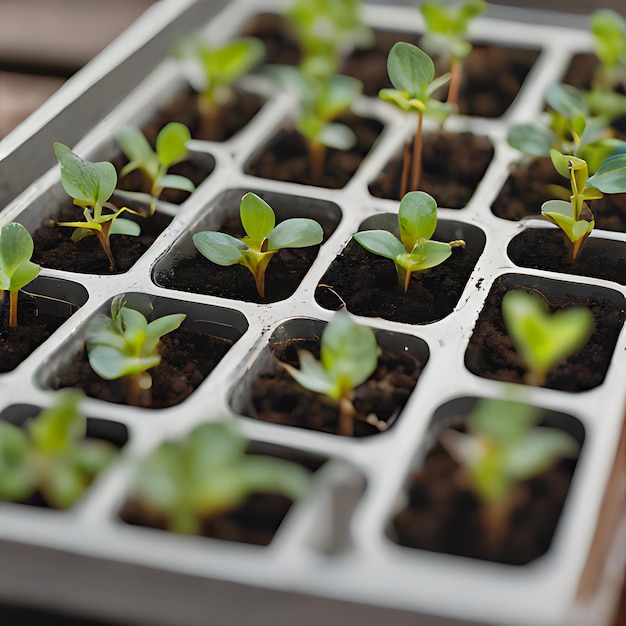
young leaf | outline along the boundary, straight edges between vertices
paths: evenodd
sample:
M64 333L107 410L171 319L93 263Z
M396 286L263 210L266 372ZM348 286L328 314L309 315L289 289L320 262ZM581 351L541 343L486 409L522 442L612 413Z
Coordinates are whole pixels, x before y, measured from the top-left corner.
M435 74L434 64L430 57L416 46L403 42L397 42L390 51L387 64L389 77L394 87L399 90L407 92L411 98L421 99L427 86L432 82Z
M530 124L520 124L512 127L507 134L507 141L510 146L525 154L535 156L546 157L550 155L550 150L555 137L553 133L546 129L540 129Z
M389 231L381 230L371 230L369 231L363 231L355 233L353 237L358 243L368 251L380 256L393 260L405 253L405 249L401 242Z
M430 239L435 231L437 223L437 204L433 197L423 192L415 191L405 195L400 202L398 219L401 239L407 252L411 252L417 243L421 240L426 240Z
M0 291L5 290L15 292L27 285L39 274L40 267L30 261L34 248L33 240L27 230L19 223L13 222L4 225L0 230Z
M597 189L604 193L622 193L626 192L626 154L621 154L606 159L600 166L594 175L587 180L587 187L592 187Z
M225 233L206 231L193 234L193 243L200 253L212 262L222 266L229 266L240 262L247 247L246 245L234 237Z
M253 193L249 192L244 195L241 201L240 208L240 219L246 233L250 240L260 246L264 239L268 237L275 225L275 216L273 211L269 205L261 198Z
M156 143L156 152L160 164L167 168L185 157L187 150L186 144L192 138L189 129L184 124L176 122L171 122L164 126L157 136Z
M320 224L309 218L291 218L280 223L273 229L268 238L268 251L278 250L284 248L299 248L312 246L321 243L323 236L323 230Z

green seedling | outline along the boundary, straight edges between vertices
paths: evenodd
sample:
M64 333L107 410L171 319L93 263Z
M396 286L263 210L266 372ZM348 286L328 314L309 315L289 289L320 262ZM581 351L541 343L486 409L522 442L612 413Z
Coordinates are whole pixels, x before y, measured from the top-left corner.
M626 152L626 142L616 139L607 119L602 117L592 118L582 93L573 86L565 84L556 84L549 87L544 97L549 108L547 125L539 126L532 124L520 124L511 128L507 137L508 143L514 148L525 154L532 156L549 157L552 148L564 154L571 154L588 162L590 172L594 173L602 162L612 156Z
M386 427L385 423L359 414L353 404L355 388L365 382L376 369L380 352L374 333L369 327L356 324L345 311L338 311L326 326L321 336L319 362L310 352L303 350L298 351L300 370L286 363L280 363L294 379L304 388L327 397L338 404L339 414L337 434L347 436L353 436L355 418L367 421L382 430Z
M506 293L502 301L502 314L508 334L517 352L527 369L525 382L530 385L544 386L549 373L555 366L575 353L585 345L593 333L595 322L592 312L587 307L572 307L552 313L548 311L545 301L537 294L517 290Z
M155 512L166 520L166 529L179 533L201 535L203 524L239 507L252 494L266 492L280 494L294 500L302 499L310 489L310 474L299 465L270 456L246 455L247 441L241 437L229 423L225 421L200 425L184 440L163 443L141 462L131 484L130 497L148 512Z
M467 429L464 433L454 429L448 429L441 434L441 442L448 453L460 465L459 482L468 486L482 504L482 517L487 531L485 535L494 546L504 538L517 497L524 481L543 474L560 458L576 458L580 446L573 437L560 429L537 426L540 416L539 410L529 405L507 400L482 399L478 402L466 420Z
M303 136L307 144L311 165L311 180L315 183L319 182L323 175L327 149L350 150L356 143L357 137L347 125L334 121L343 113L349 110L353 103L362 93L363 85L358 79L341 75L334 75L324 79L317 78L291 66L268 66L265 70L265 74L282 88L293 93L299 100L299 111L295 126L297 131Z
M300 46L302 54L301 69L306 73L323 79L328 78L338 73L345 58L354 48L371 46L373 42L373 32L363 23L361 0L296 0L286 12L286 16L290 21Z
M170 167L186 159L188 155L187 143L191 138L189 129L183 124L176 122L171 122L162 128L156 139L156 151L152 149L144 134L138 128L129 125L122 128L116 138L119 144L129 161L119 173L123 177L139 168L149 182L151 215L155 208L154 200L159 198L165 188L181 190L191 193L195 190L194 184L186 177L167 173Z
M564 155L553 149L550 153L552 161L559 174L570 179L571 195L569 201L557 199L545 202L541 209L542 215L561 229L571 250L572 258L575 260L583 245L595 226L595 220L587 201L601 198L604 193L626 193L626 154L620 154L609 158L602 162L593 176L589 176L587 161L572 155Z
M444 262L452 254L452 247L465 247L464 240L457 240L447 243L430 240L437 226L437 208L436 201L428 193L416 191L407 193L400 202L398 220L400 239L387 230L372 230L358 232L352 237L368 251L394 261L400 286L407 293L412 273L432 268Z
M423 115L436 116L443 122L450 113L450 107L431 97L434 92L450 80L450 74L446 74L436 79L433 61L427 54L414 45L398 41L389 52L387 63L388 75L395 89L382 89L379 93L380 98L398 107L403 111L417 116L417 129L413 138L411 151L411 142L405 143L400 191L401 198L410 190L419 190L422 170Z
M84 237L95 234L109 261L111 272L115 271L115 264L110 243L110 236L114 234L136 235L140 234L140 226L131 220L118 217L125 211L135 213L125 206L119 209L108 201L115 189L117 182L117 172L110 162L98 162L94 163L84 160L63 144L54 142L54 151L61 167L61 179L63 187L76 205L83 208L84 222L58 222L60 226L75 227L72 237L73 242L81 241ZM109 209L111 213L104 213L102 209Z
M86 419L77 408L84 395L76 389L58 392L55 405L44 410L28 424L25 430L9 422L0 422L0 500L15 502L26 502L38 494L52 507L58 509L67 509L77 501L94 478L109 465L118 450L109 442L86 439Z
M265 54L265 48L262 42L255 38L242 38L221 46L208 44L199 35L195 34L181 40L173 53L185 61L190 62L188 77L190 83L198 93L198 110L201 117L200 133L202 137L213 138L217 135L217 125L220 109L235 99L235 93L233 86L238 79L248 72L262 60Z
M185 314L173 314L156 319L149 323L141 312L125 306L124 297L115 297L111 305L111 317L101 314L96 316L88 325L86 336L86 344L90 366L102 379L111 380L123 378L127 385L128 404L136 406L151 406L152 377L147 370L157 366L161 361L161 355L159 351L161 337L179 327L185 318Z
M602 9L593 13L591 17L591 30L595 51L600 64L594 76L591 90L585 95L590 108L597 113L613 119L626 113L626 96L616 90L620 88L626 89L626 23L623 17L614 11Z
M441 56L449 59L451 76L447 101L450 105L457 107L463 62L472 50L472 46L467 37L467 32L471 21L484 12L488 3L484 0L437 0L421 4L420 8L427 30L421 44L435 56Z
M240 204L240 217L246 236L240 239L225 233L210 231L199 232L193 235L193 242L200 253L210 261L222 266L241 265L249 270L253 274L258 294L265 298L265 273L270 260L282 248L300 248L320 244L323 238L323 229L317 222L308 218L294 218L285 220L277 225L274 212L270 206L256 194L249 192L244 195Z
M17 327L18 298L20 290L33 280L40 273L40 266L35 264L30 261L34 248L33 240L28 232L21 224L13 222L3 226L0 230L0 304L4 297L4 292L9 291L9 326Z

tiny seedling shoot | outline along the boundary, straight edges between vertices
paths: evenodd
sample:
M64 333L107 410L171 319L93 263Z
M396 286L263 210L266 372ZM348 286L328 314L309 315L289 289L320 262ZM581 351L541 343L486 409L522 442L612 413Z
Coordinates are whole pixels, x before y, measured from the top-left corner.
M264 44L256 38L242 38L223 45L212 45L205 41L197 33L180 40L173 53L183 61L183 68L191 85L198 93L198 109L201 119L200 136L210 139L217 139L217 123L221 108L234 101L235 97L234 84L240 77L249 71L263 59L265 52Z
M472 50L472 45L467 39L467 32L471 21L485 11L488 3L484 0L432 0L421 5L420 10L424 19L427 31L422 40L422 46L435 56L449 59L450 67L450 81L447 102L452 105L458 106L458 98L461 80L463 62Z
M527 369L525 380L528 385L545 386L547 376L554 367L575 353L585 345L591 336L595 326L593 314L588 308L575 306L551 313L547 310L546 303L538 294L517 290L506 293L502 301L502 313L507 332L516 350Z
M116 137L119 144L129 161L120 172L120 177L124 177L131 172L139 169L147 179L149 188L151 213L155 210L154 199L158 199L165 188L181 190L191 193L195 190L194 184L186 177L167 173L170 167L186 159L188 155L187 143L191 138L189 129L183 124L176 122L170 122L161 129L156 139L156 151L152 149L144 134L136 127L128 125L122 128Z
M451 75L447 74L435 79L435 69L432 59L424 52L414 45L403 42L399 42L394 45L389 53L387 61L388 74L394 89L384 88L379 93L380 98L395 105L405 112L417 115L417 128L412 142L405 143L400 190L400 198L410 190L419 190L422 170L423 115L434 115L444 121L450 112L450 107L431 97L435 91L449 81Z
M626 154L620 154L609 158L602 162L593 176L589 176L587 161L572 155L564 155L553 149L550 153L552 161L559 174L570 179L571 195L569 201L557 199L545 202L541 208L542 215L561 229L570 248L572 259L576 259L583 245L595 226L595 220L587 201L601 198L604 193L626 193Z
M450 428L441 434L441 443L449 454L460 465L458 479L461 484L469 487L482 504L481 512L487 540L495 547L505 538L512 512L519 498L522 482L545 473L559 459L577 457L579 444L571 435L559 429L537 426L541 412L529 405L508 400L492 399L483 399L478 401L466 421L466 433Z
M63 187L76 205L83 208L84 222L58 222L60 226L75 227L71 240L76 242L94 233L108 258L111 272L115 271L115 264L110 243L110 236L114 234L136 235L140 234L140 226L131 220L118 217L125 211L135 213L126 207L119 209L108 201L115 189L117 182L117 174L114 166L108 162L98 162L94 163L84 160L63 144L54 142L54 151L61 167L61 179ZM113 212L104 214L105 208Z
M340 71L343 60L354 48L370 46L373 42L373 32L363 23L361 0L296 0L286 11L286 16L290 21L298 41L302 55L301 68L305 73L322 78L328 78Z
M86 344L90 366L102 379L111 380L123 378L127 386L128 405L151 407L152 376L146 371L160 364L161 356L159 350L161 337L179 327L185 319L185 314L172 314L148 322L141 312L125 306L125 299L119 296L113 299L111 306L111 317L102 314L95 317L88 325L86 336Z
M309 472L299 465L273 457L246 454L247 441L241 437L228 421L201 424L183 440L166 442L157 448L140 463L131 484L130 499L140 505L148 514L155 513L165 519L167 530L178 533L201 535L203 524L237 508L253 493L279 493L294 501L307 496L311 480Z
M415 191L407 193L400 202L398 220L400 239L387 230L373 230L357 232L353 237L363 247L374 254L390 259L394 262L401 287L407 294L411 273L425 270L441 264L451 255L453 247L465 247L464 240L455 240L447 243L430 240L435 231L437 223L437 208L436 201L428 193Z
M34 248L33 240L28 232L21 224L13 222L3 226L0 230L0 303L2 303L5 291L9 291L9 326L17 327L18 301L19 291L34 279L40 273L40 266L30 261Z
M319 361L309 352L305 350L298 351L300 370L286 363L280 363L294 379L304 388L317 393L322 394L338 404L339 416L337 434L352 437L354 430L354 419L360 419L372 424L381 430L385 430L386 424L369 416L362 416L356 410L353 404L355 388L365 382L377 368L380 349L377 344L374 332L368 327L355 323L346 311L338 311L326 326L321 336Z
M225 233L210 231L204 231L194 234L193 241L199 252L210 261L222 266L241 265L249 270L253 274L258 294L261 298L265 298L265 273L270 260L282 248L303 248L321 243L323 236L323 228L315 221L308 218L293 218L285 220L277 225L273 209L262 199L251 191L244 195L240 204L240 217L246 236L240 239Z
M77 408L83 397L82 392L73 389L57 392L55 404L41 412L23 429L11 423L0 421L0 500L15 502L27 502L39 495L48 505L56 509L68 509L79 499L92 480L109 465L117 452L115 446L105 440L85 439L87 420Z

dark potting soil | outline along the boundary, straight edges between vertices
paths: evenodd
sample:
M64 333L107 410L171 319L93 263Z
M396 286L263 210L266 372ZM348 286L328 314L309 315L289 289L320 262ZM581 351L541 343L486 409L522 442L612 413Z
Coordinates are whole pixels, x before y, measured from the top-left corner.
M427 456L422 467L409 478L407 506L396 515L393 521L394 540L404 546L515 565L523 565L543 555L550 546L570 484L575 465L571 460L562 461L545 473L519 485L520 490L511 515L509 525L500 541L495 541L485 527L479 500L468 490L459 486L458 474L459 466L438 442Z
M511 241L507 249L508 256L519 266L603 279L626 284L626 243L617 241L593 237L588 238L576 260L572 260L564 235L559 229L533 229L524 230Z
M439 207L461 209L467 204L485 173L494 153L493 146L488 138L467 133L454 134L445 132L438 132L425 135L423 154L423 171L419 189L433 196ZM370 193L377 197L393 199L400 199L400 186L402 167L402 154L398 153L385 166L382 171L369 186Z
M320 180L312 180L311 175L312 166L305 139L294 129L282 129L245 165L245 172L251 175L269 179L312 185L335 189L344 187L354 174L380 134L383 127L381 123L375 120L360 118L350 113L345 113L338 117L337 122L345 124L352 129L357 138L357 144L351 149L346 151L327 149L323 173Z
M626 317L623 304L619 306L601 295L585 295L584 291L577 291L575 286L562 292L561 283L555 283L554 288L544 287L552 281L537 279L538 288L533 288L523 284L516 284L515 277L504 277L496 279L474 328L465 356L465 365L473 374L505 382L524 383L525 368L506 331L501 312L501 302L505 293L512 290L521 290L538 294L548 303L551 312L571 306L584 306L589 308L593 314L595 322L595 330L586 345L568 359L558 364L547 376L546 387L571 392L582 391L596 387L604 380L618 337Z
M73 228L57 225L56 221L83 221L82 209L68 202L62 206L55 219L49 218L45 219L33 235L34 245L33 261L43 267L88 274L111 274L107 257L95 236L89 236L76 243L71 240ZM171 221L171 217L157 212L150 218L140 220L142 230L140 236L112 235L110 239L112 251L116 266L114 274L127 271L144 253Z
M273 343L271 347L275 359L271 368L260 373L252 382L251 397L244 413L253 418L272 423L337 434L339 412L337 405L326 397L303 388L279 365L278 360L299 367L298 350L308 350L319 360L319 336L295 338ZM394 424L417 382L423 366L413 355L406 353L397 355L383 348L377 368L367 381L355 389L354 408L363 417L373 414L390 427ZM378 428L359 419L354 419L354 437L372 436L380 432Z
M193 139L215 141L225 141L247 125L262 107L265 101L260 95L241 90L235 90L231 101L221 107L215 123L208 125L204 123L198 109L198 94L190 88L177 93L161 107L153 117L142 129L153 147L156 141L156 136L167 123L174 121L185 124L189 129Z
M565 188L569 182L557 173L549 158L536 158L529 162L516 164L512 167L509 177L500 191L491 208L495 215L504 219L517 220L530 216L541 216L541 204L556 197L549 189L548 185L558 185ZM590 201L589 205L595 217L596 228L620 232L626 230L626 194L606 194L602 199Z
M391 260L372 254L354 241L350 241L321 279L315 293L315 300L324 308L338 310L344 303L350 313L370 317L380 317L388 320L411 324L428 323L436 321L450 314L459 300L480 253L472 253L467 249L453 248L451 257L439 266L420 272L413 272L407 294L399 285L394 264ZM454 237L446 239L436 233L435 239L449 241Z
M182 327L162 337L162 362L150 371L153 380L152 391L152 409L165 408L179 404L195 390L216 366L233 344L232 340L214 336L191 329ZM86 350L65 368L58 372L56 379L49 384L54 388L81 387L88 396L113 403L126 404L127 400L124 380L103 380L91 368L87 359Z

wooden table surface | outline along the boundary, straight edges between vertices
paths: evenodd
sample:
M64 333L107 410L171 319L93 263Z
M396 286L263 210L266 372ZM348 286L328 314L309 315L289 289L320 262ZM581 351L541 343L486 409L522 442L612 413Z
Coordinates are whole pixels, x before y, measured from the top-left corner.
M74 73L100 52L147 9L156 0L0 0L0 140L36 109ZM514 4L525 7L567 11L585 14L601 7L614 9L624 14L626 10L626 0L491 0L495 4ZM68 625L93 623L38 612L0 606L0 622L3 626L64 624ZM625 587L613 626L626 626L626 591Z

